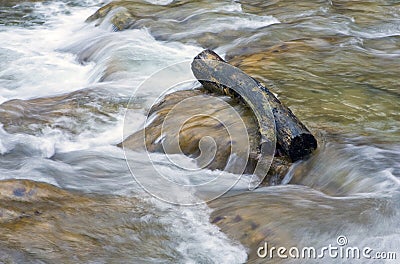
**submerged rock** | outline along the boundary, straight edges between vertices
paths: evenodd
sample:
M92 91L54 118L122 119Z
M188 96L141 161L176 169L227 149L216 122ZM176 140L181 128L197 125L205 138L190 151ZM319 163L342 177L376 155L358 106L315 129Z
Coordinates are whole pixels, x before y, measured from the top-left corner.
M95 25L100 25L104 21L107 16L110 16L110 21L113 26L118 30L122 30L131 28L137 19L147 18L151 18L155 19L157 17L155 13L161 11L165 11L169 8L163 6L153 5L149 3L142 1L113 1L108 4L104 6L99 9L86 20L88 22L97 21ZM150 7L153 12L147 12Z
M270 16L256 16L240 12L240 4L206 0L196 1L172 1L165 5L153 4L146 1L134 0L132 1L113 1L102 7L89 17L86 21L98 26L102 26L115 31L144 28L150 31L152 36L157 40L170 41L177 41L202 47L215 48L231 43L244 36L251 36L255 28L268 26L279 21Z
M160 259L173 262L176 252L168 246L155 250L159 244L166 243L170 240L167 228L157 221L158 217L151 206L133 197L127 197L100 195L90 195L63 190L49 184L25 180L6 180L0 182L0 252L4 251L8 254L0 256L0 262L7 261L20 264L22 260L67 263L73 261L88 263L89 262L125 262L129 261L140 262L152 259Z
M91 123L99 123L103 124L108 122L115 121L113 114L117 114L124 105L123 99L114 97L108 92L102 90L90 89L85 89L62 95L23 100L16 99L5 102L0 105L0 122L8 133L22 133L35 134L40 132L46 127L57 128L76 135L86 128L90 128L89 119Z
M0 3L1 8L0 17L0 25L13 26L27 26L40 25L45 23L45 18L42 14L35 13L36 6L35 5L39 2L46 2L43 0L8 0L6 1L2 0Z
M201 139L208 136L214 139L218 148L216 156L208 166L211 169L219 169L223 170L226 165L231 152L231 144L238 144L240 149L246 146L240 146L248 143L243 140L231 142L232 140L228 132L226 127L229 127L231 131L238 131L241 125L241 121L232 116L224 115L224 120L216 120L211 116L217 112L222 112L228 108L228 105L222 103L218 104L212 99L218 96L208 93L203 90L187 90L183 91L178 91L167 95L156 105L152 108L151 113L156 118L145 129L145 131L139 131L130 136L119 145L127 148L137 150L141 149L145 139L146 149L151 152L162 152L166 149L172 154L180 153L180 149L175 149L173 140L177 135L173 132L177 126L181 125L181 121L185 122L179 132L179 146L184 154L196 157L200 154L199 143ZM247 128L247 132L250 136L250 156L252 160L247 168L250 172L258 155L257 149L259 138L257 129L257 125L250 110L239 104L229 97L222 97L221 99L233 107L239 113ZM175 121L170 124L164 125L164 120L171 110L178 104L186 99L191 98L196 96L200 96L195 105L190 104L186 105L178 112L174 112L171 118ZM241 154L240 159L245 159L245 153ZM189 120L183 121L188 116L192 116ZM202 159L198 162L202 163Z
M250 153L248 157L246 152L235 153L237 156L236 162L240 163L243 160L249 159L244 173L252 173L259 158L259 148L260 136L257 123L251 110L237 100L227 96L222 96L207 92L203 89L198 90L186 90L174 92L165 96L161 101L152 108L150 113L154 116L144 130L137 131L125 139L119 146L134 150L142 150L145 148L150 152L165 152L166 149L169 154L180 153L180 150L186 155L196 158L200 155L199 143L202 138L209 137L213 138L218 148L215 156L211 163L207 164L206 168L224 170L232 153L230 149L245 149L248 143L250 148ZM280 183L291 164L285 157L276 157L272 164L265 184L276 184ZM172 116L169 116L173 122L166 125L163 124L166 117L175 106L186 99L195 97L200 96L195 105L191 104L184 105L185 108L174 112ZM235 116L227 114L221 114L222 120L217 120L211 116L216 113L224 113L228 107L232 107L240 116L242 120L238 120ZM246 127L249 141L245 141L246 137L232 138L227 130L228 127L232 134L237 134L243 124L242 121ZM174 142L176 127L184 124L179 131L179 149L176 149ZM199 166L203 165L209 157L205 156L204 159L197 160ZM212 98L218 98L229 104L220 103L219 104ZM228 171L238 173L233 165ZM186 120L187 116L194 117Z
M313 247L317 250L316 254L320 254L320 248L330 245L337 246L336 238L340 235L352 235L352 245L366 245L362 241L358 241L354 232L361 234L359 230L370 230L371 226L381 224L382 219L391 222L397 219L385 197L381 199L360 197L355 196L343 198L331 197L305 186L285 185L272 188L261 188L254 192L243 193L238 195L222 197L209 203L214 210L209 220L218 226L231 238L241 242L248 250L248 263L265 263L269 261L273 263L286 263L290 260L300 260L293 258L278 258L276 250L280 247L290 248L297 247L301 252L304 247ZM269 249L275 247L275 255L271 261L269 251L266 258L258 257L257 250L265 245L266 241ZM380 230L378 234L383 235L382 233L391 234L392 230L384 231ZM374 235L370 233L369 238L375 241ZM380 209L375 208L377 203L381 204Z

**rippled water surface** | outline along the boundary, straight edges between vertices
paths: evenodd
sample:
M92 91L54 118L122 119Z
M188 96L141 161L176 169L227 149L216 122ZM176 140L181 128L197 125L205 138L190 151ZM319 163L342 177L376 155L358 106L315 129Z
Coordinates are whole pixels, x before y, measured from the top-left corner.
M75 262L90 263L220 263L266 262L258 258L255 250L266 241L276 246L327 246L335 243L338 236L345 235L350 246L369 247L377 251L395 251L400 259L400 205L400 112L400 2L387 0L353 1L336 0L322 1L121 1L103 12L92 14L109 2L93 1L15 1L0 1L0 139L0 262L11 263ZM125 111L130 97L144 79L166 66L193 58L205 48L214 49L229 62L263 82L298 116L317 137L320 146L309 159L293 164L285 177L284 185L258 188L255 192L246 192L247 185L239 183L231 193L210 203L191 207L170 205L152 197L135 182L128 168L123 150L115 146L123 140ZM129 104L130 121L124 128L135 132L143 123L151 100L159 96L156 84L154 89L140 93L139 100ZM158 186L154 172L143 160L143 153L129 152L129 163L136 173L146 176L151 184ZM157 167L172 178L186 173L171 165L162 154L153 153ZM193 178L213 179L218 172L200 169ZM196 193L171 190L175 195L202 202ZM346 260L327 258L325 262L340 263ZM310 263L310 260L296 259L293 263ZM228 180L236 175L222 173Z

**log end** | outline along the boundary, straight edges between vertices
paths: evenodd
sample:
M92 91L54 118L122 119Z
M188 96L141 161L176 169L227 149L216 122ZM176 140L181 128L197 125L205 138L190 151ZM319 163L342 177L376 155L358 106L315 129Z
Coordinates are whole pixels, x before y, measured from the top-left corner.
M310 155L317 147L317 142L315 138L312 134L308 133L303 133L299 135L298 135L292 139L290 143L288 151L289 151L289 156L293 162L303 159Z

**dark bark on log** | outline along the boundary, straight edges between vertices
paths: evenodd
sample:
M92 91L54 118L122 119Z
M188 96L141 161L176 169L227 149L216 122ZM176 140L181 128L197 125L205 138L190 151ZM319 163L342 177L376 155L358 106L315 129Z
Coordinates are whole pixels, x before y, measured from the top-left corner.
M275 123L277 144L277 148L284 152L293 162L307 157L311 152L317 148L317 141L311 133L292 112L292 111L281 103L270 91L254 78L250 77L255 82L256 86L252 85L245 87L248 82L237 79L242 74L238 74L229 67L220 67L214 62L226 62L214 52L210 50L205 50L196 56L192 64L192 70L195 76L205 88L211 91L238 98L243 101L252 109L259 121L260 131L262 141L266 134L270 134L265 132L263 121L268 117L260 117L256 115L260 112L260 107L268 107L268 105L263 104L260 99L260 93L263 93L262 98L266 95L270 108L271 107ZM242 87L234 90L229 88L236 87ZM245 90L250 88L251 91ZM213 80L211 81L203 81L205 80ZM221 83L228 85L221 85Z

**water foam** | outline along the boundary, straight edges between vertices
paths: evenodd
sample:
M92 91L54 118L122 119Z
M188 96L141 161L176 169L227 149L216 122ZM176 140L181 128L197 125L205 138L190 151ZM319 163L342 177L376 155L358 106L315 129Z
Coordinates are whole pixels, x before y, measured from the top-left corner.
M5 58L0 64L0 92L2 96L1 100L16 98L26 98L46 96L59 93L73 91L88 85L87 75L93 65L80 65L76 63L74 55L65 53L58 51L59 47L67 40L78 30L82 27L82 23L77 23L77 21L82 21L82 17L89 15L93 10L92 8L85 9L81 9L65 6L65 4L56 2L49 4L36 4L36 12L48 14L49 21L43 25L29 28L9 27L0 32L0 52Z

